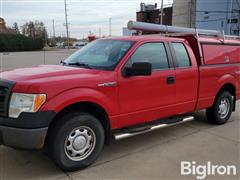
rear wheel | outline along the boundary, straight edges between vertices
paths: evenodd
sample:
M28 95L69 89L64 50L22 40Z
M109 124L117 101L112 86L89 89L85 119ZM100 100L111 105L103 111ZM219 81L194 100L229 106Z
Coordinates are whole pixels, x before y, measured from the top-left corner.
M225 92L220 93L215 101L213 106L210 108L208 108L206 112L208 120L211 123L219 125L223 124L227 122L231 116L233 108L233 100L232 96L229 92L223 91Z
M48 143L49 153L51 157L57 165L64 170L69 171L73 171L77 170L82 169L90 165L96 160L102 149L104 144L104 130L100 122L93 116L89 114L85 113L71 112L73 113L68 114L61 118L50 135Z

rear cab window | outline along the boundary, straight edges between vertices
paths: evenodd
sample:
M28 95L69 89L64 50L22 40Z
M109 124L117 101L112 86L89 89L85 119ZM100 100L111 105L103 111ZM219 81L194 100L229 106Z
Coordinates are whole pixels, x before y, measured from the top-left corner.
M177 63L176 66L180 68L187 68L192 66L189 56L189 55L186 48L183 43L177 42L173 42L172 44L171 42L173 50L175 55L176 63Z

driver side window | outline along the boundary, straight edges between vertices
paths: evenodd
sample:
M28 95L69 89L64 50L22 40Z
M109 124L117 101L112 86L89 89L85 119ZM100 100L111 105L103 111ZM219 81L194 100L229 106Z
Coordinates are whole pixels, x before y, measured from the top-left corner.
M142 45L134 52L135 53L131 56L130 60L131 61L127 63L127 66L133 63L138 62L148 62L152 64L152 68L153 70L160 69L168 69L169 67L169 65L166 51L165 47L163 43L147 43Z

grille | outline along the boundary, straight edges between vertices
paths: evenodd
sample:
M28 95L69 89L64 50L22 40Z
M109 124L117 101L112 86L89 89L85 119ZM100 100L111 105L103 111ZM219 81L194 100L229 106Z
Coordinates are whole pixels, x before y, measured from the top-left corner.
M0 86L0 115L5 115L6 114L6 110L7 106L6 108L6 103L8 92L8 88L6 87Z
M7 81L1 79L0 82L0 116L6 116L8 115L8 111L9 101L11 91L14 84L13 82Z

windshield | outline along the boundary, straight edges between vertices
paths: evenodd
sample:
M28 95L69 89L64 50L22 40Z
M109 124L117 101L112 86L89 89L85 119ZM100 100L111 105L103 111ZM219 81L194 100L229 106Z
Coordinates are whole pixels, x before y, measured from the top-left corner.
M89 44L73 54L62 63L66 65L79 66L87 68L103 69L108 70L113 70L121 59L126 53L129 50L133 43L132 41L116 40L103 39L101 40L96 40L90 43Z

